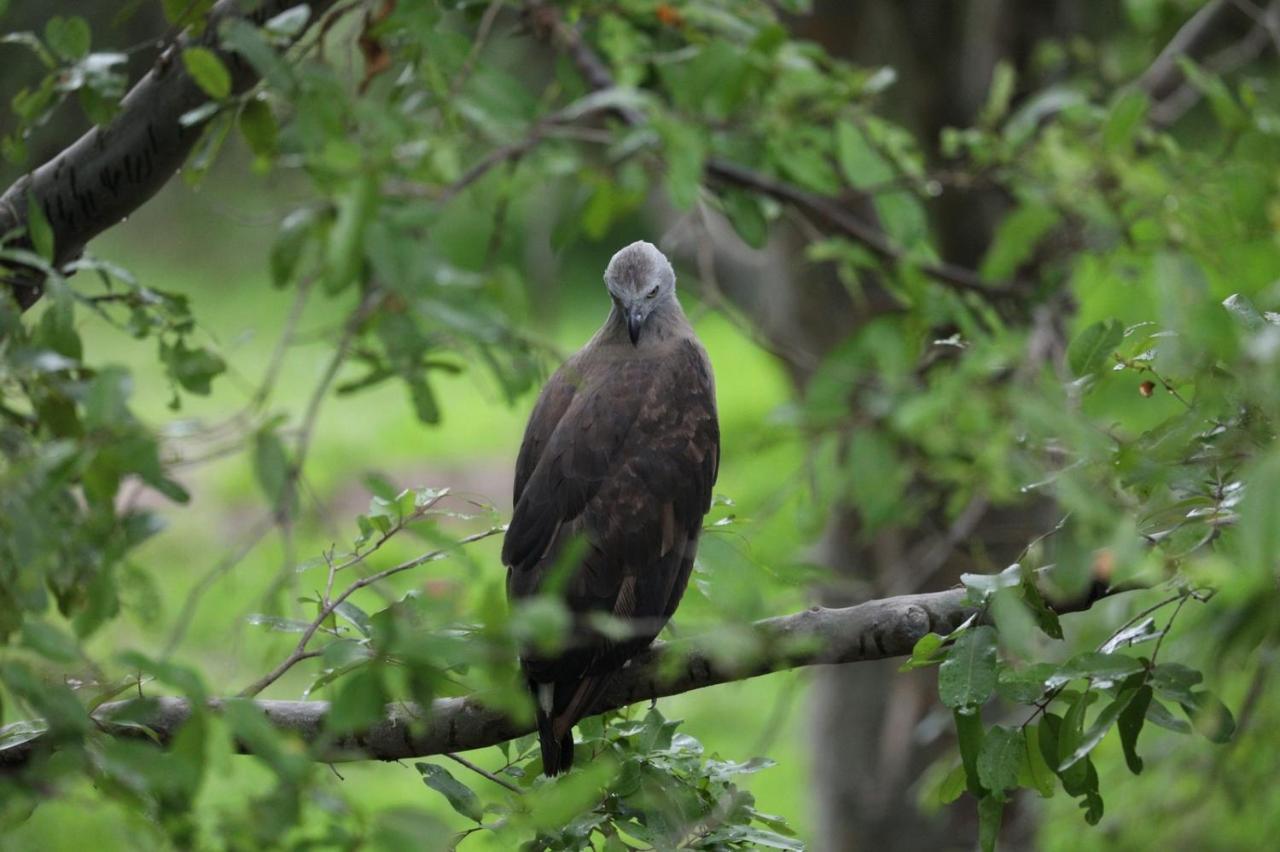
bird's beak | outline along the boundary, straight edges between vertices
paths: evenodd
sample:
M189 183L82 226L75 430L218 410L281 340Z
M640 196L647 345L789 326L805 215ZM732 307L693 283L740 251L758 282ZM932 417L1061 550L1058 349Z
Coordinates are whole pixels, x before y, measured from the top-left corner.
M633 309L627 313L627 321L629 336L633 346L637 345L641 330L644 321L644 317L639 310Z

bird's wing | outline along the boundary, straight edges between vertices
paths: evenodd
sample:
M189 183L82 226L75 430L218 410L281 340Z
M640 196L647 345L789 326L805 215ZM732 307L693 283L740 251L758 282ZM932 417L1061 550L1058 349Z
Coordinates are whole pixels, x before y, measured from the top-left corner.
M564 592L571 610L611 613L619 617L654 621L651 638L670 614L685 586L703 516L709 507L719 462L719 433L709 360L695 340L677 342L662 359L619 360L600 372L588 371L523 485L504 544L503 560L510 568L508 588L513 598L537 593L561 549L572 537L581 536L585 550Z
M563 364L548 380L541 392L530 416L516 462L514 484L513 505L518 504L527 482L560 421L573 399L582 380L576 357Z

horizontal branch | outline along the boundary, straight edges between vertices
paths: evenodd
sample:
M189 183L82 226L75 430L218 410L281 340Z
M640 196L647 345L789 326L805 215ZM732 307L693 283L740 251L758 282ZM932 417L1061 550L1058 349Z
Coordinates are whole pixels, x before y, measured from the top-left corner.
M748 663L728 663L731 654L709 655L700 648L723 647L714 634L651 646L616 676L592 713L599 713L641 702L805 666L865 662L909 655L918 639L930 632L946 635L975 613L963 588L948 591L892 597L843 608L817 608L756 622L753 633L762 651ZM318 746L318 758L328 761L406 759L489 747L533 732L533 719L519 719L487 706L475 696L440 699L427 708L410 703L390 704L382 720L356 733L336 737L326 730L329 702L261 700L253 702L277 728ZM141 722L166 745L191 715L190 701L174 697L106 703L93 714L99 728L112 736L139 737ZM40 738L0 751L0 770L21 768L43 745ZM1053 606L1060 613L1084 610L1103 597L1132 589L1096 586L1082 597ZM228 702L249 699L214 699L209 705L216 711ZM742 642L737 632L725 642Z
M239 55L218 47L217 34L220 23L242 14L240 0L220 0L210 12L204 34L195 40L185 35L161 53L149 72L126 94L113 121L93 128L56 156L9 187L0 198L0 235L25 226L29 196L41 205L53 231L55 268L79 257L90 240L126 218L156 194L178 171L201 136L202 125L184 126L180 118L208 101L208 96L188 74L180 57L181 49L197 43L214 50L231 73L233 94L243 93L258 81L255 71ZM12 274L4 283L13 288L22 308L31 307L41 296L41 279L33 274ZM247 18L259 24L286 9L300 5L296 0L266 0ZM308 5L314 23L336 0L311 0Z

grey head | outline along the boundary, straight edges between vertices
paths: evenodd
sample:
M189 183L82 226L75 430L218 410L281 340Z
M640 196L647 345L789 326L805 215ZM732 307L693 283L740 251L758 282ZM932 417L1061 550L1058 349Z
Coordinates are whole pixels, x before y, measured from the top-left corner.
M637 241L621 249L613 256L604 273L604 281L619 312L626 322L629 336L633 345L637 345L646 321L656 309L674 299L675 273L669 261L657 247L647 241Z

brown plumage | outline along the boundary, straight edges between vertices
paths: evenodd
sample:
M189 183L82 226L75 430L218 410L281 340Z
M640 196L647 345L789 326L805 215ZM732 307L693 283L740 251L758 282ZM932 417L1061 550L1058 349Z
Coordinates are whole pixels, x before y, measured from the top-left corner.
M569 640L551 656L525 650L520 661L536 702L544 771L550 776L569 769L573 760L572 726L591 711L613 673L652 641L676 609L688 581L719 463L719 433L711 365L674 295L675 275L667 259L649 242L636 242L617 252L604 273L613 304L608 319L592 339L550 378L533 408L516 465L513 516L503 546L509 600L515 600L546 592L560 595L575 619ZM592 626L601 614L622 620L630 627L627 637L610 639ZM559 564L566 553L576 559L572 565Z

